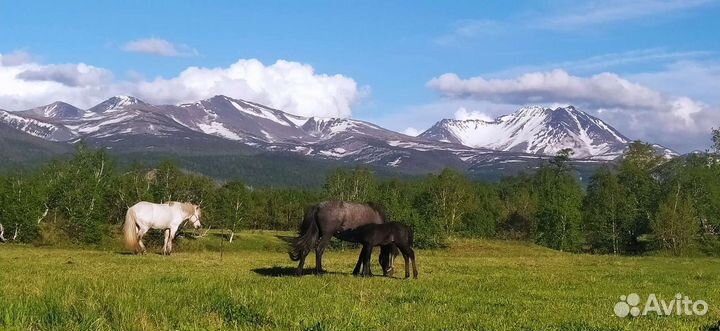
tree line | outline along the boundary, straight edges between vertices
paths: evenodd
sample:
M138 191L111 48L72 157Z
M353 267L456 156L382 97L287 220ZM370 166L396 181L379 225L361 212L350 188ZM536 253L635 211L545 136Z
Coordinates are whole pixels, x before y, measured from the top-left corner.
M566 149L534 172L505 177L498 182L471 181L459 172L449 169L420 178L381 180L366 168L336 169L328 173L324 186L317 189L251 187L240 181L219 183L208 177L184 171L169 160L151 168L140 164L120 169L105 151L79 146L72 158L52 161L36 170L0 176L0 223L6 234L0 240L6 240L12 232L16 241L43 244L63 242L78 244L101 244L116 238L128 207L139 201L186 201L202 205L204 225L224 229L296 230L306 207L327 199L381 203L390 219L414 226L418 247L441 247L447 244L448 238L460 236L528 241L557 250L606 254L641 254L658 250L678 255L700 252L710 254L720 253L720 133L714 131L715 150L667 160L658 155L652 145L634 141L619 161L598 168L584 186L569 161L572 151Z

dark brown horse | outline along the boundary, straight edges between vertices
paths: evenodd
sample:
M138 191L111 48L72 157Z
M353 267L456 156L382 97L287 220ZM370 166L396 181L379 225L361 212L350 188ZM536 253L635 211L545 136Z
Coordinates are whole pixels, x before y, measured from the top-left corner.
M290 243L289 255L292 261L299 261L297 272L298 276L302 274L305 260L310 251L315 247L316 261L315 269L318 274L322 273L322 254L333 236L344 241L351 231L366 224L383 224L386 218L382 208L373 204L364 204L339 201L326 201L313 206L307 210L299 231L299 236Z

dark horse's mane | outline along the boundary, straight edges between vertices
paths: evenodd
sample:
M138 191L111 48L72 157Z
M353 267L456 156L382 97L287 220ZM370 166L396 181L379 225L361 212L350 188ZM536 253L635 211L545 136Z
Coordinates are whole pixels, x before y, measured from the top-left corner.
M388 219L386 210L383 204L377 202L371 201L370 202L366 202L366 204L378 213L384 222L388 222L389 220Z

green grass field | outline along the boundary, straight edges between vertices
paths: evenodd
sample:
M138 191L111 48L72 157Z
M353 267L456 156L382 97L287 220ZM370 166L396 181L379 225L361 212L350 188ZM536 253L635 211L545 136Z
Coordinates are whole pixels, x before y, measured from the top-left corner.
M418 251L419 280L407 280L376 277L367 279L350 276L359 250L328 251L324 263L330 273L323 276L285 277L294 265L284 252L284 243L272 232L241 234L233 244L224 246L225 253L221 261L217 238L179 242L179 252L170 257L157 255L158 247L153 247L153 254L138 256L122 254L117 250L62 249L12 245L0 245L0 329L15 330L171 330L259 329L320 330L426 330L443 329L490 330L712 330L720 318L720 260L709 258L626 257L573 255L522 243L495 241L455 240L447 250ZM612 311L620 295L637 292L643 297L652 292L669 301L676 292L707 301L710 308L706 316L643 316L635 318L617 318ZM373 272L380 273L376 263Z

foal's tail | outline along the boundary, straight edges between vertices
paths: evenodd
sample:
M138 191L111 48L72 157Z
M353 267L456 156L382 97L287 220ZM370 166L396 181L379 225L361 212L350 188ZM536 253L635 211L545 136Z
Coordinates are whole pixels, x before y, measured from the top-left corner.
M290 242L289 252L290 259L293 261L297 261L308 254L315 244L319 237L319 231L317 223L317 213L320 208L316 205L307 210L300 228L299 235Z
M138 243L136 221L136 216L134 211L131 207L130 209L128 209L123 227L124 237L124 242L127 249L135 250Z

